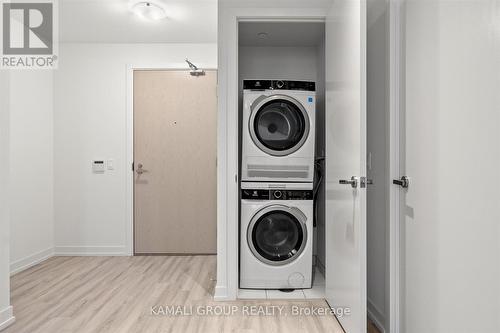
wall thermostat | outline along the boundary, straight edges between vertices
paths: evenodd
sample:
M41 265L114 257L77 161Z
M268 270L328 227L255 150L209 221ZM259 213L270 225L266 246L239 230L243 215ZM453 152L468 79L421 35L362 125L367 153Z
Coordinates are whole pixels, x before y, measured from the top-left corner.
M105 169L105 165L104 160L93 160L92 163L92 171L95 173L104 173Z

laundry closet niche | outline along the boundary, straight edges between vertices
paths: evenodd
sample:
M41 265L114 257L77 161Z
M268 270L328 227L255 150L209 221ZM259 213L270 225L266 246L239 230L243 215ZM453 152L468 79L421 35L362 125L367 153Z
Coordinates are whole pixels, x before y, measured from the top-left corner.
M279 21L240 21L238 25L238 49L239 117L239 159L240 181L242 177L242 139L243 127L249 125L243 123L243 80L252 80L315 81L316 98L315 126L315 160L320 170L324 170L325 133L325 23L321 21L297 21L293 22ZM321 182L317 192L315 226L313 230L313 289L303 293L306 297L315 298L323 298L324 296L317 287L317 283L324 286L325 250L325 205L324 186ZM252 294L240 288L239 297L244 299L246 294L251 298L259 298L257 292ZM267 298L280 298L280 293L274 292L267 292Z

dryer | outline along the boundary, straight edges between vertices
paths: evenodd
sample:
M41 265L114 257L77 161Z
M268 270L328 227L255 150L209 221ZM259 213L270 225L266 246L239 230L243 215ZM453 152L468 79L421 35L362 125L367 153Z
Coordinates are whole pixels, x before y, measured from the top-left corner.
M242 183L241 196L240 253L240 288L259 289L299 289L312 287L313 241L313 195L312 184L260 183Z
M314 175L315 138L315 114L316 106L315 83L304 81L257 80L243 80L242 151L242 181L301 182L312 182Z

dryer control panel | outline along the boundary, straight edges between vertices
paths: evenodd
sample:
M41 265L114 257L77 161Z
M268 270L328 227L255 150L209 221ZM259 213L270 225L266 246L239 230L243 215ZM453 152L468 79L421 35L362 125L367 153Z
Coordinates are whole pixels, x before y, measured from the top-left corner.
M315 91L315 82L307 81L300 81L278 80L243 80L243 89L248 90L292 90L311 91Z
M296 190L274 189L267 190L265 189L241 189L241 198L247 200L313 200L313 190Z

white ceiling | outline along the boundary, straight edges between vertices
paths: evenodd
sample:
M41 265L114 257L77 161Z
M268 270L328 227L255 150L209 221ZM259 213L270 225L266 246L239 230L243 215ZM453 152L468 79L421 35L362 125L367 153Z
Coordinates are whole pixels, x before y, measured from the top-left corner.
M325 26L323 22L240 22L239 27L239 45L244 46L317 46L324 40ZM258 36L259 33L267 33L267 38L263 39Z
M217 0L154 0L151 2L160 1L167 10L168 19L158 21L144 21L129 11L129 0L59 0L59 20L60 42L93 43L215 43L217 39Z

